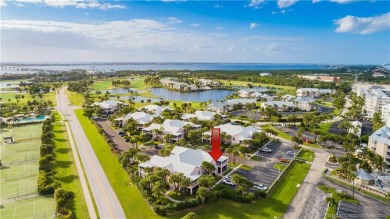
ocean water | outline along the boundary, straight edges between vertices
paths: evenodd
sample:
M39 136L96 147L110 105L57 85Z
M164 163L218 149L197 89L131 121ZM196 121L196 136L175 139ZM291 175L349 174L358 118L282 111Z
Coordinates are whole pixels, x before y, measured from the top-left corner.
M264 70L262 71L271 70L286 70L309 69L323 69L331 66L330 65L320 64L296 64L260 63L103 63L96 63L74 64L36 64L2 65L1 68L0 73L30 73L35 70L40 70L65 71L75 69L80 69L102 71L135 70Z

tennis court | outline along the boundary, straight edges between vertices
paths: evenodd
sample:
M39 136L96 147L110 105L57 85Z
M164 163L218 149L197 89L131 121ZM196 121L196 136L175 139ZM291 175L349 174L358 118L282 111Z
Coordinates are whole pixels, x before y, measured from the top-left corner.
M55 204L53 196L38 196L37 187L37 179L39 171L39 167L38 163L40 157L39 150L41 143L41 124L33 124L29 125L25 125L11 129L3 129L1 135L1 155L2 163L4 167L0 169L1 182L0 193L1 198L0 215L1 218L54 218L55 210ZM6 137L12 137L14 143L4 143L2 139Z
M10 219L31 218L35 219L40 218L55 218L55 208L54 210L55 202L52 197L48 197L40 196L40 197L29 199L3 205L0 209L0 217L3 219Z

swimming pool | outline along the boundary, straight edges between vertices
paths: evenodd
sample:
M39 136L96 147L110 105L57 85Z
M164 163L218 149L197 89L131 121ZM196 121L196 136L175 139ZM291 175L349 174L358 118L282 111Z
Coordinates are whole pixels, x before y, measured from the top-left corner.
M39 116L35 117L24 118L17 121L17 123L21 124L28 123L42 122L43 121L47 118L49 117L42 115Z

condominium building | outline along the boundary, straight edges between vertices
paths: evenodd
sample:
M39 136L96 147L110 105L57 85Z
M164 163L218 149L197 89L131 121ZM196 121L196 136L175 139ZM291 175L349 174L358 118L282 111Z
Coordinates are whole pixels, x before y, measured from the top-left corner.
M386 167L387 171L390 171L390 118L387 118L387 120L386 125L382 127L373 133L369 138L368 144L368 148L370 149L384 158L384 162L386 163Z
M385 122L385 118L383 114L383 110L384 106L390 104L390 89L386 89L378 86L372 86L368 87L364 86L365 87L358 87L356 91L357 95L365 98L365 104L363 107L363 111L365 114L365 116L369 118L373 118L374 113L379 112L383 115L382 118Z

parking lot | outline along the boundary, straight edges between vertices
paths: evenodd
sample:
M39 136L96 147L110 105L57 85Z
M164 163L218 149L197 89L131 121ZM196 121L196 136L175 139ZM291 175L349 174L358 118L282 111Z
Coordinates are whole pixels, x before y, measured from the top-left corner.
M259 183L264 185L268 187L277 179L279 175L282 170L274 169L273 166L278 163L281 157L287 155L287 151L292 150L292 146L290 142L284 141L280 142L272 142L266 146L273 151L271 153L263 152L258 153L258 157L262 159L260 161L250 160L245 164L253 168L251 170L247 170L237 169L237 173L245 177L251 181L255 183Z
M360 211L361 207L359 204L356 204L344 201L340 200L342 201L339 201L337 209L337 216L341 218L363 218L360 214L362 214L361 209ZM358 216L360 215L360 217Z

